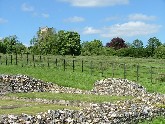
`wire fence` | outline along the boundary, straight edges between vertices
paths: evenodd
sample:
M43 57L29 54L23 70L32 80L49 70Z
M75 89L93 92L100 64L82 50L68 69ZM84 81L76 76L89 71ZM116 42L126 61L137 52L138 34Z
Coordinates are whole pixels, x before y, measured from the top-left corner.
M37 68L38 67L44 68L44 67L57 69L60 70L67 71L71 71L75 73L78 72L87 73L93 76L109 77L116 78L121 78L128 79L139 82L142 81L153 83L161 82L165 82L165 68L163 67L144 66L137 63L138 64L124 63L119 63L110 61L106 61L102 60L103 61L91 60L85 60L77 59L73 57L72 58L52 56L46 55L48 56L36 55L31 55L27 53L28 54L5 54L7 55L1 54L0 57L0 65L7 65L5 66L11 65L15 65L21 67L27 67L25 66Z

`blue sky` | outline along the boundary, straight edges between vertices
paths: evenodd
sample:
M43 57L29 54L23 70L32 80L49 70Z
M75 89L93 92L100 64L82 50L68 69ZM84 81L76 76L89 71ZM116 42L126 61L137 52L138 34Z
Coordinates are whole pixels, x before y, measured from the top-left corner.
M147 45L148 39L155 36L163 43L165 43L165 13L164 15L165 7L165 0L0 0L0 38L2 38L11 35L16 35L21 42L26 45L30 45L30 40L35 36L40 27L46 27L44 26L53 27L58 31L60 30L77 31L81 36L81 41L90 41L96 39L101 40L104 45L108 42L115 37L119 37L123 38L127 42L132 43L134 39L139 39L143 41L144 45Z

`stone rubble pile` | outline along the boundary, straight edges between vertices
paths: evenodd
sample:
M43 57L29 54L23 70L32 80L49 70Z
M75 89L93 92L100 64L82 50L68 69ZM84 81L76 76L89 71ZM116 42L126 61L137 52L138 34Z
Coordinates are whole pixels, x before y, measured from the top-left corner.
M134 96L135 98L132 100L122 101L118 101L114 103L91 103L79 102L79 104L72 102L74 101L61 100L57 101L53 100L54 101L43 99L24 99L29 100L33 102L41 102L49 104L50 103L65 105L74 106L82 106L85 108L81 110L66 110L68 109L60 110L48 110L48 112L43 112L36 115L29 115L25 114L17 115L0 115L0 124L14 123L15 124L65 124L63 123L72 124L136 124L146 119L150 120L154 117L161 116L165 116L165 94L152 93L148 93L144 87L132 82L125 79L120 79L110 78L98 81L94 85L93 89L90 91L81 90L74 88L64 87L51 83L46 83L40 80L35 79L24 75L0 75L0 90L1 94L11 92L45 92L43 91L58 93L70 93L85 94L108 95Z
M46 83L40 80L35 79L25 75L0 75L0 93L17 92L41 92L48 91L52 86L53 88L53 84L51 83Z
M140 95L145 94L147 93L145 88L142 86L138 84L133 82L126 79L121 79L111 78L107 78L109 79L105 79L98 81L96 81L95 85L94 83L94 88L90 91L96 94L103 95L109 95L126 96L142 96Z
M1 115L0 118L0 123L3 124L9 123L20 124L71 124L137 124L147 119L148 120L152 120L153 117L160 116L165 116L165 108L159 108L153 105L148 104L135 101L128 101L120 102L120 101L116 103L110 103L92 104L89 108L85 108L81 110L66 110L68 109L60 110L48 110L48 112L43 112L36 115L29 115L25 114L17 115Z
M74 88L59 86L56 84L49 82L44 82L44 81L29 77L30 76L22 75L0 75L0 95L3 94L11 92L46 92L63 93L68 93L85 94L90 94L90 91L82 90Z
M67 87L59 86L56 84L49 82L44 82L44 81L29 77L30 76L22 75L0 75L0 94L6 93L9 92L45 92L64 93L83 94L89 94L104 95L131 96L140 96L147 93L145 88L142 86L138 84L133 82L126 79L121 79L111 78L105 79L98 81L96 81L92 90L90 91L85 90L81 90L76 88Z

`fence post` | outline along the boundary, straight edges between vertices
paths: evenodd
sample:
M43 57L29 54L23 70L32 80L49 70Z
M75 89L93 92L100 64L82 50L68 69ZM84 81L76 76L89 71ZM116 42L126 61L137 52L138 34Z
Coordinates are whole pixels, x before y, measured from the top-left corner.
M8 61L7 58L8 59L6 54L6 65L8 64L7 61Z
M73 73L75 69L75 60L73 60Z
M64 72L66 68L66 61L65 58L63 62L64 66Z
M39 59L40 57L40 63L41 61L41 53L40 55Z
M139 65L138 63L136 67L138 68L136 70L137 82L139 81Z
M28 64L29 58L28 54L29 55L28 51L26 54L27 56L27 66Z
M84 71L83 69L84 63L82 59L82 61L82 73Z
M126 79L126 64L124 62L124 79Z
M12 66L12 58L13 58L11 53L10 57L11 61L10 60L11 64Z
M153 67L151 65L150 69L151 77L151 83L153 83L153 79L152 81L153 78L153 74L152 76L153 72Z
M48 58L48 67L50 67L49 60L50 58L48 56L47 60Z
M112 76L114 79L114 63L112 63Z
M17 53L16 54L16 66L18 64L18 60Z
M103 66L101 61L100 63L101 75L103 78Z
M1 54L0 57L0 64L2 64L1 59Z
M55 61L56 69L58 65L58 62L57 57Z
M32 56L32 57L34 63L34 53Z
M90 64L91 72L91 76L93 72L93 61L91 61Z

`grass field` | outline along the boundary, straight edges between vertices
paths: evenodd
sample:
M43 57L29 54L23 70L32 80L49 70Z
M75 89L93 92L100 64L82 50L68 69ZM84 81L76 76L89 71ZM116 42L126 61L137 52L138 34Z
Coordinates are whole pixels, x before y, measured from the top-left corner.
M6 57L3 55L1 55L0 64L1 62L0 69L0 74L21 74L28 75L37 79L40 79L44 81L51 82L58 84L58 85L71 87L78 88L86 90L91 90L96 80L98 80L109 77L121 78L125 78L136 82L142 85L150 92L157 92L165 94L165 61L160 59L142 58L123 58L119 57L97 56L78 56L74 57L70 56L40 56L35 56L34 60L30 54L27 62L27 56L25 55L21 57L19 54L18 58L18 62L16 66L15 56L13 54L12 61L11 65L11 57L9 54L7 57L7 64L6 61ZM111 101L121 99L119 100L123 100L126 98L98 98L94 96L70 96L67 94L61 94L56 98L63 99L72 99L72 97L78 100L90 100L96 102ZM52 109L64 108L64 106L56 106L53 108L52 104L49 106L44 104L43 106L41 103L39 108L32 104L31 109L25 110L29 107L23 106L24 109L19 110L19 108L15 108L17 113L25 111L31 113L31 110L35 110L32 113L38 112L42 108L52 108ZM42 98L49 95L51 100L54 97L49 94L45 95L39 93L33 94L29 93L27 97L25 94L19 94L19 97L25 97L33 98L37 97ZM164 123L164 117L160 117L153 120L152 124ZM11 101L3 101L7 103L5 104L10 104ZM74 108L70 107L73 109L80 109L78 108ZM144 124L150 123L146 121ZM2 113L6 111L7 110L3 110ZM11 110L7 112L12 113ZM82 60L83 62L83 69L82 66ZM74 67L73 64L73 59L74 61ZM14 96L15 94L11 94ZM65 63L64 61L65 58ZM27 103L30 104L32 103Z

